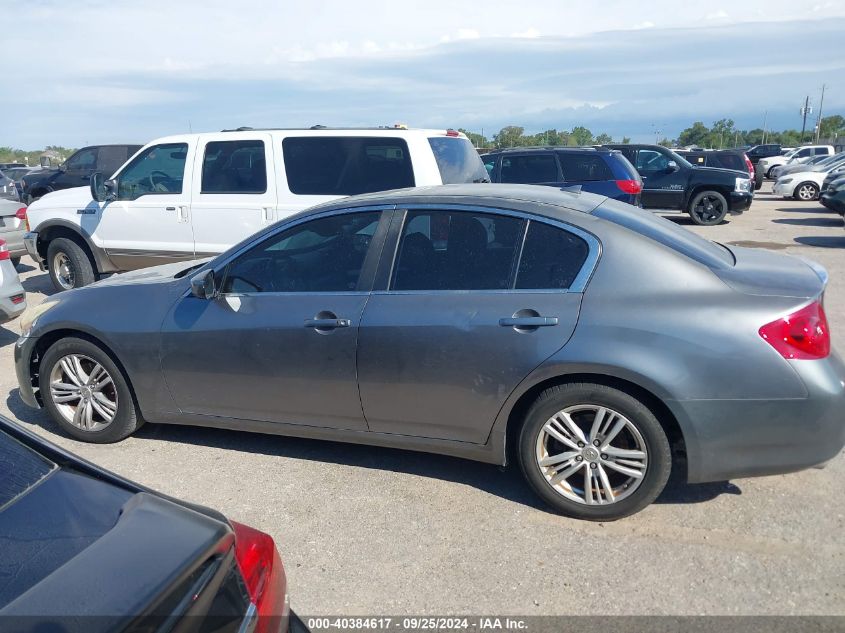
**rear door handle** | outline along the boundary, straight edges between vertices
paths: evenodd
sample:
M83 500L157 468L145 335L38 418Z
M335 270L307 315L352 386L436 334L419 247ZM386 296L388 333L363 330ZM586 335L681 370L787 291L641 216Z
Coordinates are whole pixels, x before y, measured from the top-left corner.
M499 325L506 327L537 327L554 326L558 325L559 320L558 317L547 317L537 316L535 317L509 317L499 319Z
M306 319L304 322L305 327L327 330L330 329L342 328L351 326L351 322L349 319L335 318L314 318L312 319Z

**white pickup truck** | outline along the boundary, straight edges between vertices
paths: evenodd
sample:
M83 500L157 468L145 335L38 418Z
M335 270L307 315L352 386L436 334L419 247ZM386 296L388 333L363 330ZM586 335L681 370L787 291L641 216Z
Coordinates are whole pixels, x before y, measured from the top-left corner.
M311 206L343 196L404 187L489 181L484 165L466 135L452 130L428 130L397 128L332 129L319 126L308 129L245 129L164 137L147 144L106 181L101 173L93 175L91 185L51 193L30 205L26 214L30 229L23 239L28 253L48 272L59 291L91 284L101 275L218 254L265 226Z

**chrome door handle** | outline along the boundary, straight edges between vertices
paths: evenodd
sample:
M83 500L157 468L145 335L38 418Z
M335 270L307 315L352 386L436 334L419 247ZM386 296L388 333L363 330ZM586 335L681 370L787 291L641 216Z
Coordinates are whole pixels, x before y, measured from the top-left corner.
M309 328L324 329L330 329L350 327L352 322L348 319L336 318L314 318L304 320L304 326Z
M539 327L554 326L558 325L559 320L558 317L546 317L538 316L536 317L511 317L499 319L499 325L506 327Z

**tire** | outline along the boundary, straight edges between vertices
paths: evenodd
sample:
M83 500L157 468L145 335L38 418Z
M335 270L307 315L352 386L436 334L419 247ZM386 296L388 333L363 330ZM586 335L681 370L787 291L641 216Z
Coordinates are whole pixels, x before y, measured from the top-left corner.
M59 340L48 349L40 363L39 388L45 407L57 424L69 435L78 440L94 443L112 443L122 440L137 430L143 423L137 413L134 399L125 376L110 357L101 348L87 340L72 337ZM84 408L79 416L73 415L83 407L91 411L91 416L86 418ZM104 374L97 371L95 366L100 367ZM114 410L110 420L106 416Z
M754 180L755 186L755 190L758 190L762 188L764 178L762 172L759 170L755 170L755 175Z
M766 173L766 178L770 179L774 179L773 170L779 165L774 165L768 169Z
M534 491L557 512L574 518L595 521L612 521L634 514L652 503L666 486L671 470L671 452L666 433L651 410L631 395L607 386L589 383L572 383L552 387L542 392L527 413L519 435L518 455L523 474ZM595 434L600 445L593 447L593 425L600 410L606 411ZM581 437L559 421L564 412L580 431ZM568 452L569 458L541 466L540 459L550 459ZM622 450L637 451L644 457L620 457ZM610 467L610 463L639 475L634 477ZM564 444L547 432L547 427L570 443ZM586 472L595 485L584 486ZM612 435L611 443L602 445L608 435ZM587 502L588 493L593 504ZM626 463L616 463L623 458Z
M721 193L714 191L701 191L694 196L690 202L688 212L694 223L701 226L712 226L721 223L727 215L729 207L726 199Z
M96 280L94 267L85 250L76 242L67 238L56 238L50 242L47 251L47 264L54 287L59 291L82 287L91 284Z
M809 182L805 182L796 186L793 192L793 197L795 200L804 202L816 200L819 196L819 187L815 183Z

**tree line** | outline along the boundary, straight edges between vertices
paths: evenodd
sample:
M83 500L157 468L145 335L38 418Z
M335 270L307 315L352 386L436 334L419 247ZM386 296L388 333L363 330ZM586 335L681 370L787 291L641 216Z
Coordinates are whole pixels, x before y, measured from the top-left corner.
M23 163L30 166L38 166L41 155L47 151L53 151L63 160L69 157L75 150L59 146L50 145L40 150L25 150L4 146L0 146L0 163Z
M659 144L669 147L684 147L694 145L706 148L724 148L767 143L778 143L785 146L796 146L802 143L800 130L771 131L760 128L749 130L739 130L732 119L719 119L710 128L698 121L680 132L676 139L663 138ZM613 143L614 139L607 133L594 134L590 129L579 125L568 130L549 129L535 134L527 134L522 126L506 126L489 138L483 134L460 128L477 148L494 148L540 146L586 146ZM840 115L832 115L821 119L819 139L834 139L845 136L845 118ZM803 142L810 142L816 137L813 124L805 131ZM625 144L630 143L630 137L622 137L618 142Z

